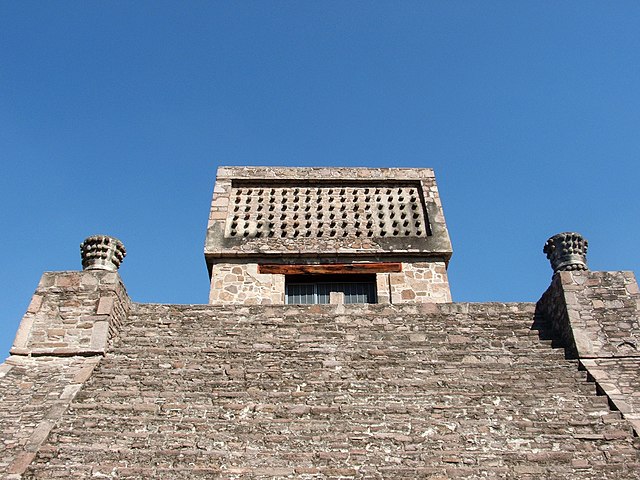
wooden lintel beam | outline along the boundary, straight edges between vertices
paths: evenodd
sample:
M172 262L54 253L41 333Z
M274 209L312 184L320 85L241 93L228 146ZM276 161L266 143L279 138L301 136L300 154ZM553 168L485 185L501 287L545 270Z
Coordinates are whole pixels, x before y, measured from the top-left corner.
M387 273L402 272L402 264L398 262L373 262L371 263L341 264L331 264L309 265L296 264L292 265L270 264L263 264L259 265L259 273L266 274L274 274L297 275L306 274L310 275L323 274L358 274Z

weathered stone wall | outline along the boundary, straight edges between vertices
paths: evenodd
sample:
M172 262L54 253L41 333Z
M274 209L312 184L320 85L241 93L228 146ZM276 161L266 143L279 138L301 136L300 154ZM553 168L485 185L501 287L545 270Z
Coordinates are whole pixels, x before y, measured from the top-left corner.
M45 272L19 327L9 358L0 365L0 432L3 441L0 445L0 478L19 479L47 438L51 430L64 414L71 402L109 348L110 342L126 319L131 304L118 273L96 270L80 272Z
M119 276L116 272L93 270L86 271L50 272L44 273L25 315L22 320L15 338L11 353L21 355L65 355L105 353L109 339L119 327L126 315L130 302Z
M608 408L606 397L600 397L576 365L532 330L534 304L411 304L396 305L226 306L135 305L120 336L38 454L24 479L78 478L170 478L174 479L215 478L494 478L585 480L638 479L639 450L628 423Z
M273 274L262 274L258 272L258 263L215 263L212 270L209 304L238 304L255 305L259 304L266 305L273 304L282 306L285 302L285 275Z
M572 356L576 356L610 399L634 425L636 432L640 433L640 340L640 293L633 272L562 271L555 274L551 285L538 303L538 312L549 320Z
M584 359L579 360L594 380L615 406L632 425L637 435L640 435L640 361L637 357L629 358L612 358Z
M278 274L261 274L257 263L217 263L213 265L209 304L285 305L285 276ZM440 303L452 301L444 262L419 262L414 264L402 263L402 273L376 273L378 303L390 303L397 304L411 302L423 303L428 302Z
M19 479L34 458L38 450L47 438L52 428L62 417L70 403L92 372L99 361L99 357L63 357L43 356L35 357L13 355L0 365L0 448L0 479Z
M567 305L562 287L562 275L568 276L569 272L557 272L552 278L551 284L537 303L538 313L548 321L549 321L553 330L560 340L562 346L566 349L568 354L572 357L578 357L576 345L569 317Z
M639 302L640 296L635 278L632 272L616 272L566 271L555 274L551 285L539 302L540 307L556 324L556 329L561 332L567 345L571 345L574 350L581 358L627 356L640 356L640 307Z
M423 303L428 302L440 303L445 302L451 302L451 296L445 262L419 262L417 263L403 263L402 272L389 274L389 281L391 296L391 303L396 304L411 302Z

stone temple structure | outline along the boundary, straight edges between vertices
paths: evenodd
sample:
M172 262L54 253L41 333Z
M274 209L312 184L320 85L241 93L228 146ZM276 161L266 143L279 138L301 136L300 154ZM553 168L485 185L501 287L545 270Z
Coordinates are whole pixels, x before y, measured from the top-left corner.
M8 479L186 479L233 478L376 479L382 478L477 479L640 479L640 292L632 272L595 272L587 270L587 241L572 231L552 236L543 247L555 274L537 303L452 303L446 271L452 250L433 172L427 169L219 168L205 240L205 259L211 278L209 305L140 304L130 298L117 271L127 252L120 241L102 234L88 238L81 245L83 271L45 272L18 329L10 355L0 367L0 477Z

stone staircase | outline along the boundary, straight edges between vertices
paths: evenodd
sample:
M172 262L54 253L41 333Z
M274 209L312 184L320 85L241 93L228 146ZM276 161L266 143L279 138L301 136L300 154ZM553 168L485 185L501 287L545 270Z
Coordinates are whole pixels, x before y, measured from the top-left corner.
M80 387L76 379L80 375L85 375L95 365L96 361L82 357L59 358L46 356L35 357L19 356L10 356L0 367L0 430L1 434L0 451L0 476L13 474L24 469L31 461L40 445L46 438L53 424L60 418L67 408L74 390Z
M397 478L640 479L640 447L627 422L608 406L607 397L598 396L575 360L565 360L564 350L553 347L544 322L534 318L534 304L469 304L285 306L212 306L136 304L117 339L40 451L24 478L37 479L66 478Z

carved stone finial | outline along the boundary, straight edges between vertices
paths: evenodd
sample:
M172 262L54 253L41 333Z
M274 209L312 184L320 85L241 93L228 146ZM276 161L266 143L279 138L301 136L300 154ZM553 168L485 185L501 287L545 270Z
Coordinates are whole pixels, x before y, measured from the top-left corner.
M100 270L117 271L122 261L126 255L126 251L122 242L116 238L104 235L94 235L85 239L80 246L83 270Z
M550 262L554 272L565 271L588 270L586 259L586 255L589 242L578 233L574 232L564 232L553 236L547 240L543 250Z

